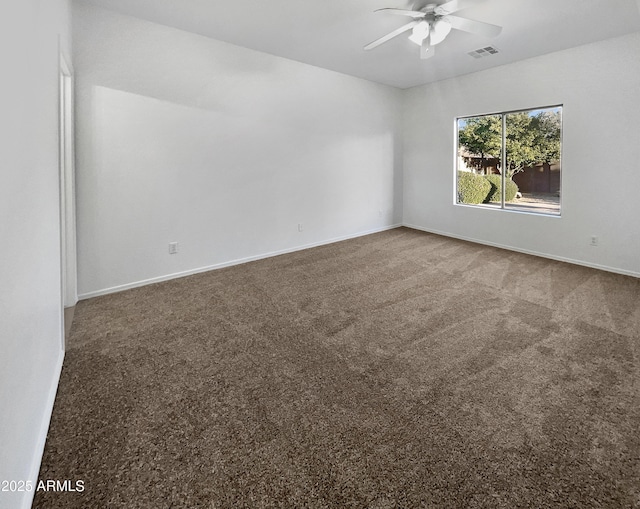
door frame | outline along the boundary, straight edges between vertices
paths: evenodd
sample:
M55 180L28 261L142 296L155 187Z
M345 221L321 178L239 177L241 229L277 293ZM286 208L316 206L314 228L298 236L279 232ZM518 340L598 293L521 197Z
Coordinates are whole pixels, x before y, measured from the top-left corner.
M68 58L59 49L59 193L60 215L60 242L62 322L62 341L61 348L65 350L65 323L64 314L65 309L75 306L77 301L76 217L75 183L74 110L74 92L73 69Z

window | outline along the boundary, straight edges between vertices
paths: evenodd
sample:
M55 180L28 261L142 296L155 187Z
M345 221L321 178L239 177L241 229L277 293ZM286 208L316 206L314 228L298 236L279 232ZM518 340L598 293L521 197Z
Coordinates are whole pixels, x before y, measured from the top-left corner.
M478 116L457 118L456 203L499 209L560 216L562 114L562 105L542 108Z

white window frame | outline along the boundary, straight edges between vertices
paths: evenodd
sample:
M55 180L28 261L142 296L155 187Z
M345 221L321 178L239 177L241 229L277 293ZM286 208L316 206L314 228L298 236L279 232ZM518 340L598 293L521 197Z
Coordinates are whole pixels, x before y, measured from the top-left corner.
M563 147L563 127L564 123L563 112L563 104L554 104L545 106L480 114L459 116L454 119L455 142L454 151L455 155L454 162L454 205L466 207L471 207L489 210L497 210L516 213L540 215L546 217L560 218L562 213ZM458 155L459 145L459 120L489 116L501 116L502 132L500 166L503 170L506 166L506 116L510 114L531 112L538 110L550 110L560 108L561 123L560 126L560 155L559 159L560 169L560 173L558 214L531 210L521 210L505 206L505 188L506 172L501 170L501 198L500 205L475 204L461 203L458 200L458 183L459 159Z

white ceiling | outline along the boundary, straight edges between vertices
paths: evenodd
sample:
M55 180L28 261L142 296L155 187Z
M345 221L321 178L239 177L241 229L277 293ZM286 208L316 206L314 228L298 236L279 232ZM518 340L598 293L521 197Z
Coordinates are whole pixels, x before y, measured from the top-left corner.
M503 32L493 40L454 30L444 42L437 46L435 56L428 60L420 60L418 47L403 35L371 51L363 52L363 46L408 22L408 18L372 11L384 7L409 8L426 4L424 0L131 0L85 0L90 3L122 13L245 47L400 88L407 88L633 32L640 31L640 0L466 0L464 8L457 15L503 26ZM488 45L496 47L501 52L490 57L474 59L466 53ZM443 3L445 0L434 0L428 3Z

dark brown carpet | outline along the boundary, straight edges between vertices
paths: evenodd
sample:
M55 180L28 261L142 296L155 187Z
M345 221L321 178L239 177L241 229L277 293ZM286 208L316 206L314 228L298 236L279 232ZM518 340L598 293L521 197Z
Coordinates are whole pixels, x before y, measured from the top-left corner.
M395 230L80 302L77 306L40 478L85 480L84 493L37 492L35 508L259 508L266 507L353 508L430 507L545 508L640 507L640 280L401 228Z

